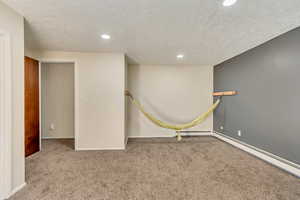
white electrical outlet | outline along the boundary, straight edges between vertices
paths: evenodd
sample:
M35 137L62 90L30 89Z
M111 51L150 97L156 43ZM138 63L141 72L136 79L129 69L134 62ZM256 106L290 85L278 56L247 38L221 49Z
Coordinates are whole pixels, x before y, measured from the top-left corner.
M55 126L54 123L51 123L50 126L50 130L55 130Z
M239 131L237 132L239 137L241 137L242 133L241 134L241 130L237 130Z
M220 130L223 130L225 128L222 126L220 126Z

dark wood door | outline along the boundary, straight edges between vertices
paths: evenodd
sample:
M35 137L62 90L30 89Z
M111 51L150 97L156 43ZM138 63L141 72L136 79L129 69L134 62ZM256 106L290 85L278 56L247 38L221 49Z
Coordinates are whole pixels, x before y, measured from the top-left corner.
M28 156L34 153L39 151L39 146L40 141L39 130L40 128L39 123L39 63L38 61L28 57L25 57L25 94L25 156Z

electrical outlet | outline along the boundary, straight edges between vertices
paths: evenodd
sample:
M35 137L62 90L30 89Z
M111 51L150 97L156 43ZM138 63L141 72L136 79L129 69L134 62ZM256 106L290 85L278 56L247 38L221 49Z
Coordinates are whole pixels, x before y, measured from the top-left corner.
M54 123L51 123L50 125L50 129L51 131L55 130L55 126Z
M220 130L223 130L225 128L222 126L220 126Z
M240 138L242 134L241 131L241 129L240 131L239 129L237 133Z

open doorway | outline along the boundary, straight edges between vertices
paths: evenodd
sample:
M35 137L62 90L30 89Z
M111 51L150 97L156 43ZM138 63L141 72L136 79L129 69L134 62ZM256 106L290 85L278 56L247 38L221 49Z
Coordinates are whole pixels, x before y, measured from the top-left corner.
M41 62L40 66L41 70L40 80L41 90L41 148L43 148L43 144L52 143L52 142L63 143L69 148L75 149L75 100L75 64L70 62L58 63L60 62Z

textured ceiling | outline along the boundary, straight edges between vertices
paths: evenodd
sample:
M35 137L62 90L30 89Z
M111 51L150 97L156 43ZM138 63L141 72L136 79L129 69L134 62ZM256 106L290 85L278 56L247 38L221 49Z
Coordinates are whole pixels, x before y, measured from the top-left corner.
M217 64L271 39L300 25L300 0L239 0L233 7L222 7L222 0L4 0L8 5L16 10L26 18L25 34L26 38L26 46L33 49L93 52L124 52L130 57L132 62L143 64ZM107 33L113 38L109 41L101 40L99 34ZM185 58L181 61L175 60L178 53L185 53Z

